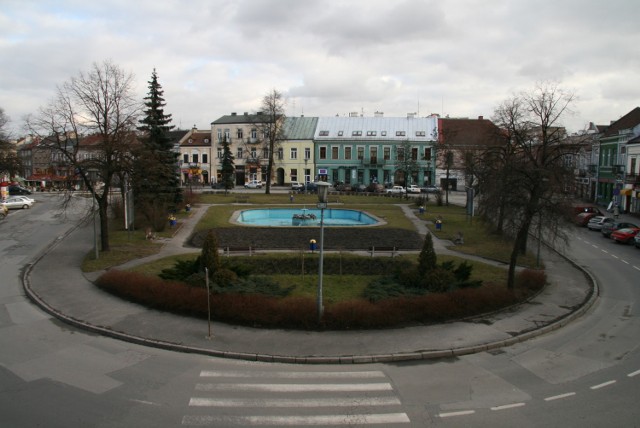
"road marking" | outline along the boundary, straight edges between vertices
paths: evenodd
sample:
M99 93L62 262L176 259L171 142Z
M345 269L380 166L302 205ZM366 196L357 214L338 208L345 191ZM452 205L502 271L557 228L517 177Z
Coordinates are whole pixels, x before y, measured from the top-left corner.
M441 413L440 412L439 417L444 418L457 416L461 416L473 414L475 413L475 410L468 410L466 411L451 412L445 413Z
M627 376L629 377L633 377L640 374L640 370L638 370L628 374Z
M327 407L375 406L382 406L401 405L400 399L393 397L363 397L338 398L298 399L221 399L203 398L195 397L190 399L189 406L198 407L274 407L280 408L289 407L303 408Z
M616 259L619 259L619 257L615 255L612 254L611 256Z
M594 248L598 249L599 247L597 245L593 244L591 244L593 248Z
M640 272L640 267L634 265L633 267L637 270L639 270Z
M621 261L626 264L630 264L630 263L623 259Z
M608 254L609 254L609 252L605 250L602 250L603 253Z
M381 371L376 371L330 372L252 372L230 371L220 371L202 370L199 377L220 377L243 378L261 378L265 377L274 378L300 379L319 378L336 378L340 379L345 378L384 378L385 374Z
M389 383L375 383L353 384L256 384L197 384L195 389L198 391L253 391L282 392L336 392L373 391L392 391L393 389Z
M525 403L512 403L514 404L503 405L501 406L491 407L491 410L496 411L510 409L525 406Z
M187 426L232 425L269 425L278 426L311 425L348 425L410 423L410 420L405 413L392 413L388 414L355 414L333 415L293 416L184 416L181 424Z
M551 401L566 398L576 395L576 393L574 392L569 392L571 393L567 393L554 396L548 397L543 400L547 401Z
M591 386L590 389L595 390L611 385L616 383L616 380L611 380L597 385Z

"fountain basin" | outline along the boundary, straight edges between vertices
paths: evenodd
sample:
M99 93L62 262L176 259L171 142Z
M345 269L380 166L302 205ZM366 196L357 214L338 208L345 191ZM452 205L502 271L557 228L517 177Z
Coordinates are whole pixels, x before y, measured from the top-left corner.
M269 209L249 209L236 212L232 218L232 222L242 225L251 226L292 227L308 226L315 227L320 225L321 215L321 210L314 209L267 208ZM358 210L329 208L324 210L324 226L346 226L357 227L382 225L383 221L370 214Z

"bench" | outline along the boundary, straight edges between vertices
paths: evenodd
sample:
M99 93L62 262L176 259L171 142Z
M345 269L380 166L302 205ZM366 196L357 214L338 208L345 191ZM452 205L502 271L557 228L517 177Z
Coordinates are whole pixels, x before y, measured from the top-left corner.
M236 195L235 198L235 202L238 203L247 203L249 200L249 196L247 195Z
M255 248L250 247L230 247L228 246L223 248L224 255L225 254L228 258L232 253L235 254L247 254L251 256L256 253L255 252Z
M381 253L391 253L391 257L394 257L399 250L399 249L393 246L371 246L373 247L369 247L369 251L372 257L374 256L376 252Z

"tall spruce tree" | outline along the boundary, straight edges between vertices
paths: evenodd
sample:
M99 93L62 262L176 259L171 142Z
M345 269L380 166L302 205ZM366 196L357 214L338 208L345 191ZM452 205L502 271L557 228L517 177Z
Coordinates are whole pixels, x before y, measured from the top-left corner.
M173 143L169 133L175 126L170 125L172 119L170 114L165 114L164 109L166 103L163 97L164 92L158 80L155 68L148 85L149 93L144 99L145 110L138 129L142 133L141 140L142 144L137 148L132 177L135 204L137 211L142 213L157 230L161 230L166 224L166 212L175 208L182 198L177 167L178 153L173 150Z
M433 246L433 239L431 233L428 232L423 243L423 247L419 255L418 260L418 273L423 276L436 269L437 265L437 256Z
M222 143L223 149L221 179L226 194L229 189L234 188L234 175L235 171L234 162L234 157L230 149L230 146L225 134Z

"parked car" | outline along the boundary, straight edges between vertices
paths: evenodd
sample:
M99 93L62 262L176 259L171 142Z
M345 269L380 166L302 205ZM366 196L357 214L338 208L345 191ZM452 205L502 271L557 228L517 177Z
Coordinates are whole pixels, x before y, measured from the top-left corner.
M401 186L394 186L386 190L386 193L389 194L405 194L406 192L405 188Z
M294 191L299 191L304 189L304 184L296 181L292 182L291 183L291 190Z
M589 220L589 222L587 226L588 229L593 231L598 230L598 231L602 229L604 225L615 222L614 218L603 216L596 216Z
M575 217L574 222L579 226L587 226L587 225L591 219L597 216L597 214L592 212L582 212Z
M262 182L259 180L253 180L246 183L245 183L244 187L250 189L258 189L262 188Z
M20 196L13 196L13 198L15 198L23 200L28 202L32 204L33 205L36 201L36 200L28 196L22 195L18 195Z
M634 244L636 248L640 248L640 233L639 234L635 234L637 235L634 237Z
M304 186L304 191L311 193L316 193L318 189L318 187L317 183L313 182L306 182Z
M596 206L591 204L577 204L572 206L573 213L576 215L582 213L595 213L598 215L604 215L600 209Z
M384 193L385 191L385 189L383 185L379 183L372 183L368 186L367 187L367 191L373 193Z
M611 232L611 238L618 243L628 244L631 243L638 234L640 232L640 228L624 228Z
M23 187L12 185L14 186L9 186L9 195L30 195L31 191Z
M437 186L433 185L427 185L421 188L421 190L422 193L439 193L441 192L441 188Z
M609 223L603 226L601 230L601 234L602 233L604 237L610 238L612 233L612 232L625 228L635 228L639 227L635 224L626 222L612 222L614 223Z
M414 193L416 194L421 193L421 189L419 186L415 185L411 185L406 188L407 193Z
M368 187L363 184L359 184L352 187L352 191L353 190L357 191L355 192L364 193L368 191Z
M29 209L34 203L30 201L19 197L10 197L0 202L0 204L4 206L8 209Z

